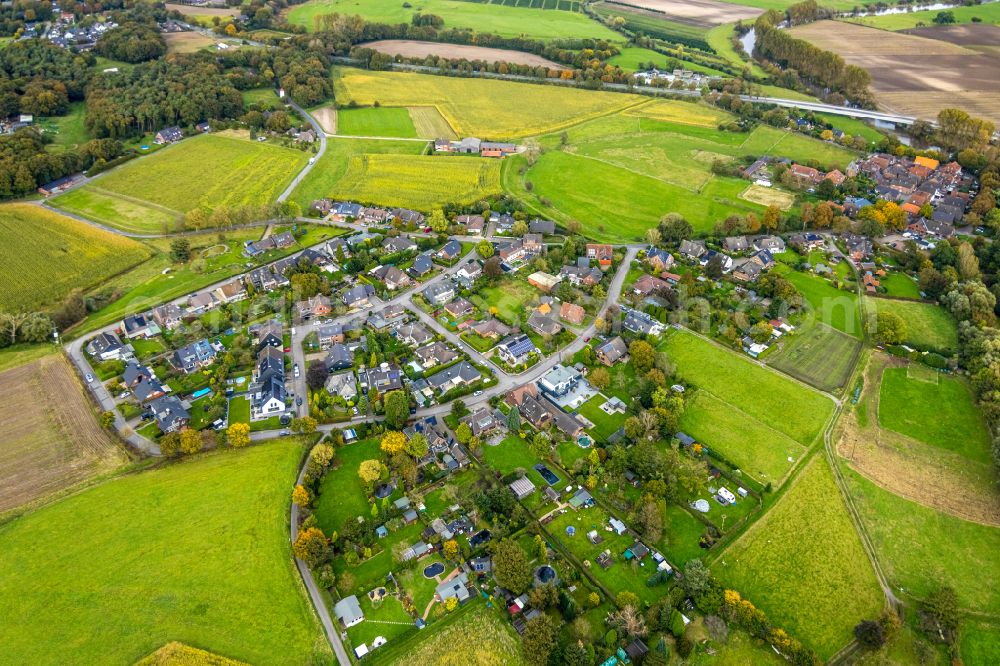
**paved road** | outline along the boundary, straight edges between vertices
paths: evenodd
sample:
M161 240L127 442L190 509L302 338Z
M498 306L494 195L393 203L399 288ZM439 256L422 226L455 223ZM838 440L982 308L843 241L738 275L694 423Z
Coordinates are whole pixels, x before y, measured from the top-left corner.
M320 146L317 152L291 182L281 195L276 199L280 203L286 201L294 190L310 172L326 151L327 143L327 135L317 121L307 112L288 97L286 96L284 101L310 123L320 142Z

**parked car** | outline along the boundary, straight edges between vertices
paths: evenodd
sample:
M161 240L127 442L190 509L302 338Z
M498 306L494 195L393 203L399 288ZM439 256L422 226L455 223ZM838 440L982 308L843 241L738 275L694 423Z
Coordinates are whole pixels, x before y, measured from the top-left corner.
M303 401L301 397L297 397L296 400L296 404L297 406L301 406Z
M293 374L295 378L299 378L300 374L300 372L298 364L293 365Z
M478 390L473 393L474 397L477 397L483 394L483 392L482 390Z
M92 383L94 382L94 378L92 374L88 373L85 377L87 383Z

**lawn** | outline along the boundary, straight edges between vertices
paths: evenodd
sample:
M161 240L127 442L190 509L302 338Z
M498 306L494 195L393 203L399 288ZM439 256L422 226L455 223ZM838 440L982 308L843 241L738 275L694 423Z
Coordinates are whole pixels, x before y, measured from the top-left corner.
M309 207L312 201L329 196L338 183L347 176L349 164L352 158L383 154L400 155L420 155L426 148L424 143L408 141L371 140L332 138L327 142L327 150L293 192L291 198L305 210Z
M666 506L664 524L664 535L660 542L662 552L671 564L678 567L683 567L687 561L704 557L706 551L699 546L700 537L706 529L705 525L680 506L676 504L671 503Z
M255 205L273 202L309 159L305 152L268 143L255 142L233 135L212 133L189 138L146 157L133 160L101 176L89 184L54 199L53 203L70 211L126 231L161 234L165 222L170 224L192 209L200 207L211 208L222 206Z
M833 408L833 403L827 398L779 374L763 368L742 356L703 339L688 331L678 331L670 335L665 344L665 349L671 361L676 364L678 375L753 418L806 446L811 445L822 429Z
M518 322L526 317L527 305L533 301L539 293L535 288L523 281L514 279L507 279L494 286L484 287L470 298L474 305L484 311L495 307L500 318L508 322Z
M857 292L838 289L821 277L797 271L783 271L782 273L796 288L802 295L809 307L809 313L818 321L859 339L863 337L863 334Z
M806 451L806 447L788 436L770 427L705 391L701 391L689 402L680 422L681 429L694 437L711 451L715 451L734 463L744 472L763 484L771 481L777 487Z
M919 300L921 297L919 286L915 281L903 273L893 272L880 279L881 286L886 288L886 292L887 296L896 298L915 299Z
M41 343L39 344L21 344L5 347L0 350L0 372L23 365L47 356L62 352L62 347L49 343Z
M852 629L860 620L876 616L884 604L881 590L825 460L816 455L774 507L716 560L713 570L725 585L737 590L765 612L771 621L816 651L825 661L853 638Z
M270 86L265 88L258 88L242 91L242 95L245 106L252 106L256 104L262 105L266 108L277 106L280 102L275 90Z
M589 432L599 441L605 441L622 427L627 417L625 414L617 413L609 415L599 408L608 400L605 396L599 394L586 402L578 408L578 413L596 425Z
M591 448L583 448L574 442L568 441L558 443L557 448L560 458L561 463L564 468L571 469L576 461L589 455Z
M967 621L962 625L960 644L961 658L965 664L993 664L1000 663L1000 626L991 626L983 622Z
M934 304L892 299L873 298L866 301L867 307L874 307L876 312L892 312L903 318L906 323L906 343L922 350L938 351L947 354L954 353L958 346L957 324L950 314L943 308Z
M60 664L71 663L132 663L171 641L179 641L252 663L295 664L332 659L293 565L287 526L290 495L305 441L291 439L236 451L222 451L145 472L123 476L39 510L0 528L0 558L5 564L0 599L6 611L0 630L0 661L7 663Z
M338 588L344 594L365 594L376 585L384 583L389 572L396 568L392 555L392 547L398 543L405 543L411 545L421 539L421 534L426 525L419 521L390 534L386 539L380 540L379 544L382 549L370 558L353 567L348 568L343 558L337 558L334 562L334 570L338 577ZM348 588L347 583L353 581L353 587Z
M997 615L1000 610L1000 587L983 583L986 572L1000 570L1000 528L969 522L900 497L883 489L845 466L844 471L852 495L877 551L879 559L892 586L897 590L902 587L905 596L923 599L941 585L949 585L956 590L961 608Z
M790 336L786 334L777 353L768 356L767 361L769 365L822 390L833 391L843 386L849 379L861 346L861 341L820 322L803 325Z
M228 424L243 423L250 424L250 402L245 396L236 396L229 401L228 412Z
M539 491L549 485L533 467L541 461L531 452L528 443L515 434L507 436L500 444L493 446L484 443L482 457L484 463L505 475L520 469L524 470L528 479L530 479ZM556 475L562 477L560 473Z
M341 109L337 110L337 130L339 134L354 136L397 137L410 138L417 136L414 124L407 109L398 107L382 107L380 108L367 108Z
M360 15L368 22L395 24L410 23L415 14L432 14L442 18L447 28L466 28L510 37L521 36L541 40L583 38L623 41L622 36L581 13L567 11L535 9L525 7L510 7L497 4L471 3L460 0L422 0L416 3L401 3L393 0L313 0L304 4L295 6L287 14L290 23L316 31L320 26L316 19L325 14Z
M964 379L928 373L931 382L910 376L907 368L887 368L883 374L879 397L878 419L881 426L934 446L955 452L970 460L987 464L991 461L989 432L975 403L972 391Z
M3 262L1 271L4 287L0 300L0 309L9 311L24 310L57 305L75 288L88 289L143 262L152 255L152 251L136 241L104 231L32 204L7 204L0 206L0 234Z
M861 136L866 139L869 143L878 143L886 136L881 132L867 123L859 119L836 115L820 113L815 113L817 117L831 124L834 128L839 129L849 136Z
M377 437L347 445L337 449L335 468L330 470L323 479L315 506L314 513L321 528L328 533L341 530L345 520L359 516L368 516L370 509L368 499L368 491L358 475L358 470L362 461L379 457L380 441Z
M517 138L552 132L593 117L613 112L641 102L642 98L632 95L496 80L446 77L405 72L369 71L339 67L333 73L337 100L352 100L362 105L372 105L377 101L384 107L435 106L459 135L492 140ZM493 5L459 2L477 12Z
M328 194L333 197L392 206L400 206L424 210L441 207L445 203L470 204L500 193L500 161L481 158L450 156L372 155L356 155L349 158L346 175L333 186Z
M354 648L363 644L371 647L376 637L381 636L390 642L398 640L412 631L416 631L413 620L405 610L401 602L393 597L386 597L376 608L374 603L365 594L358 596L365 617L365 621L346 630Z

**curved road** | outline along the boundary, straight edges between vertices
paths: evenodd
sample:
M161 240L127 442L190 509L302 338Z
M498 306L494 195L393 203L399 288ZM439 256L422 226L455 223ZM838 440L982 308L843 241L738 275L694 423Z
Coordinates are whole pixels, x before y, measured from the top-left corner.
M284 203L294 190L310 172L326 151L327 143L327 135L317 121L307 112L296 103L286 96L283 101L296 111L304 118L308 121L319 140L320 146L317 152L304 167L277 199L279 203Z

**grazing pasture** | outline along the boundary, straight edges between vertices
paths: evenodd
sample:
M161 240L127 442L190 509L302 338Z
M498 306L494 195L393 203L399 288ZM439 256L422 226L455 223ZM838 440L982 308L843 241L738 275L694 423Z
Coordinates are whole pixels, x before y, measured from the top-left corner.
M322 28L322 17L329 14L360 15L367 21L388 24L411 23L414 14L432 14L443 18L446 28L462 28L509 37L521 35L538 40L585 38L623 41L622 36L580 12L538 8L506 6L496 3L469 2L462 0L421 0L411 3L398 2L394 0L312 0L288 9L286 16L291 24L302 26L311 31Z
M996 121L1000 120L1000 54L973 50L947 41L882 30L844 21L820 21L792 28L791 34L842 56L846 62L867 69L873 78L871 88L885 109L931 119L943 108L962 108L973 115ZM954 76L955 71L961 71L961 76Z
M824 458L815 456L770 511L721 554L713 563L713 571L725 585L737 590L765 612L774 624L782 627L826 660L853 638L852 629L860 620L876 616L883 606L883 597L873 570Z
M564 70L565 66L535 54L507 49L493 48L471 45L396 39L398 40L382 40L358 44L359 47L369 48L393 56L402 56L406 58L425 58L430 55L453 59L478 60L489 62L501 62L544 67L556 70Z
M10 409L4 419L3 445L0 449L0 514L16 508L121 466L128 461L128 457L112 435L99 426L94 408L85 397L79 381L62 355L52 355L0 373L0 397Z
M0 526L0 558L5 564L0 599L6 613L0 628L0 662L43 664L88 663L133 663L171 641L178 641L251 663L289 664L324 663L332 658L293 565L287 525L290 495L304 447L313 440L290 438L237 451L225 450L112 480Z
M8 204L0 206L0 255L3 259L0 274L3 278L4 289L0 297L0 309L12 310L53 306L60 302L75 288L88 289L143 262L153 253L140 243L94 227L38 206L29 204Z
M845 476L852 496L875 546L879 560L894 590L903 587L905 596L920 599L924 598L941 585L950 585L956 590L961 608L996 615L1000 610L1000 587L982 584L984 572L1000 570L1000 527L983 525L952 516L893 494L850 469L845 469Z
M676 331L671 333L663 347L671 361L675 363L680 377L737 409L747 416L807 447L816 440L833 409L833 403L829 398L777 373L760 366L741 355L699 337L687 331Z
M366 71L348 68L334 69L334 80L337 99L345 103L351 99L361 105L372 105L377 101L383 106L435 106L459 135L494 140L531 136L555 131L590 118L620 110L644 101L637 96L495 80L445 77L405 72ZM484 6L474 3L458 2L476 8Z
M940 306L930 303L883 298L868 298L865 305L875 312L889 312L899 315L906 323L906 343L922 350L935 350L947 354L954 353L958 347L957 324L949 312Z
M105 224L128 231L161 234L165 220L175 222L184 213L200 206L211 207L272 203L309 159L305 152L272 144L256 142L230 135L212 133L189 138L146 157L133 160L86 185L54 199L54 204Z
M482 158L446 156L364 155L350 157L346 176L337 182L330 193L331 196L390 206L402 206L428 211L446 202L469 204L500 193L500 161Z
M785 270L783 274L796 288L802 295L807 304L811 316L818 322L826 324L844 333L860 339L863 335L858 295L855 291L838 289L825 279L818 276L797 271Z
M955 452L973 461L989 464L991 460L989 432L975 403L972 391L964 379L930 372L925 376L914 377L908 368L887 368L883 373L880 391L878 419L881 426L931 445Z
M861 341L820 322L810 325L806 325L796 331L791 339L785 338L778 352L769 356L767 360L768 364L775 368L822 390L833 391L844 386L850 376L861 347Z
M776 486L780 485L788 473L806 452L806 447L780 432L741 411L706 391L698 391L694 400L689 402L680 422L681 430L694 437L711 451L715 451L734 463L745 473L763 484L771 482Z

